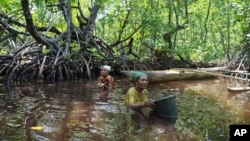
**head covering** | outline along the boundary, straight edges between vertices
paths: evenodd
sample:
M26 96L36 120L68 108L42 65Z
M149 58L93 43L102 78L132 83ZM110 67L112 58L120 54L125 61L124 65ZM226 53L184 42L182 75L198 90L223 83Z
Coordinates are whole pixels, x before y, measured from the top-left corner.
M111 66L105 65L100 68L106 70L110 72L111 68Z
M142 76L147 76L145 73L141 72L135 72L132 77L132 82L134 83Z

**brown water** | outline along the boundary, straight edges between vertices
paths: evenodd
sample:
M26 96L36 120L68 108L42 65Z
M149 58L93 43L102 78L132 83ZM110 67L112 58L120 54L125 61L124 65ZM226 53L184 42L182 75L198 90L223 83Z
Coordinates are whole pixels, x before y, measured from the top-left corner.
M6 141L86 141L138 141L153 141L177 141L198 140L181 131L176 129L175 124L167 120L158 117L154 115L147 119L141 119L138 115L131 116L123 102L126 91L130 86L129 82L125 79L117 80L118 87L110 93L103 93L96 87L97 81L89 81L85 80L77 81L63 82L55 84L42 84L14 87L10 89L6 89L2 84L0 88L0 139ZM245 119L250 119L250 106L248 100L248 93L230 93L226 90L227 82L223 79L210 79L208 80L194 80L178 81L150 84L148 89L150 93L149 97L154 98L156 93L163 93L170 92L179 95L188 87L194 87L211 91L211 97L225 101L238 98L242 104L237 106L239 111L243 111L245 123L250 122ZM216 92L216 96L212 95Z

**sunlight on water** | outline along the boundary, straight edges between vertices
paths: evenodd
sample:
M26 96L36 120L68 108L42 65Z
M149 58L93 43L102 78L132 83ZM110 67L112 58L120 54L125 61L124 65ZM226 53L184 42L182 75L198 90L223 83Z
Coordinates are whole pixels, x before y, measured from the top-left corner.
M186 88L184 93L190 94L194 94L204 96L210 97L210 98L214 99L219 102L220 105L226 109L228 109L228 108L233 112L238 114L242 116L244 112L244 110L243 110L245 106L248 102L248 94L244 93L231 93L226 90L226 86L223 80L217 80L213 82L215 83L213 84L209 84L205 83L201 84L197 84L197 85Z

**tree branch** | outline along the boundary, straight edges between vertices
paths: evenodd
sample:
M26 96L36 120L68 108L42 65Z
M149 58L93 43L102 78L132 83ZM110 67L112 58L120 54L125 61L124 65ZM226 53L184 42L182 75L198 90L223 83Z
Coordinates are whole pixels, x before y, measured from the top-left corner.
M44 44L49 47L51 47L50 43L46 41L45 37L41 36L38 32L36 27L35 26L33 22L32 16L29 8L29 1L27 0L21 0L22 10L23 8L23 13L25 17L26 24L26 28L27 30L34 39L38 42Z

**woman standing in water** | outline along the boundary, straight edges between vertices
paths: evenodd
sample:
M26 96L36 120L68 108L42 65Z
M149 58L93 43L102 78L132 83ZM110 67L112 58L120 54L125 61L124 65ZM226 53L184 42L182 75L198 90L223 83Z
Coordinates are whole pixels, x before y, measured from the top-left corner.
M126 94L125 99L125 103L132 111L130 109L132 121L135 121L134 126L135 124L135 128L141 128L139 129L146 127L151 124L155 125L157 128L161 129L161 132L165 132L165 129L169 131L174 129L172 125L170 125L168 121L164 119L159 118L153 114L150 114L154 111L155 105L154 100L150 99L147 98L148 93L147 89L148 83L148 78L146 74L141 72L138 72L134 74L132 78L132 82L134 83L134 86L129 89Z
M147 88L148 84L148 78L146 74L141 72L138 72L134 74L132 78L132 82L134 83L134 86L129 89L126 94L125 99L125 104L132 109L137 112L141 113L142 108L147 107L154 108L155 106L154 101L150 99L147 98L148 92L146 88Z
M114 79L109 73L111 70L111 66L105 65L101 67L100 76L100 82L98 84L99 88L101 88L101 92L99 94L99 99L104 102L107 102L108 100L108 96L111 92L112 94L112 89L115 88L115 84Z
M114 88L115 87L114 78L108 73L111 71L111 67L107 65L105 65L101 67L100 77L100 81L102 82L98 83L98 86L104 90L108 89L109 90Z

